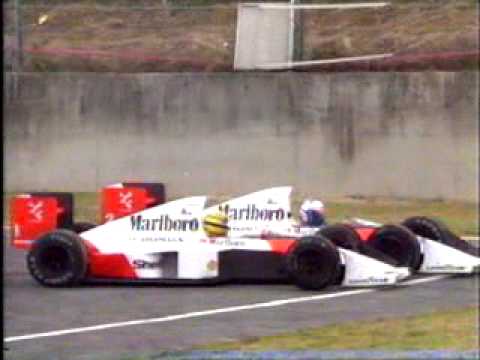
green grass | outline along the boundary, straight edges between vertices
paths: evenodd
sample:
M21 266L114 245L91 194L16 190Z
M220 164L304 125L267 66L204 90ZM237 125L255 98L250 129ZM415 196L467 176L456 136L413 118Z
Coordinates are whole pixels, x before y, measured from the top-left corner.
M410 216L421 215L434 217L440 219L456 233L462 235L478 235L478 203L455 201L425 200L395 200L375 198L363 198L358 199L326 200L327 218L330 223L338 222L350 217L358 217L382 223L398 223ZM85 221L98 223L100 210L100 199L98 193L80 192L75 194L75 221ZM9 207L8 203L12 194L4 194L3 202L4 214L4 221L8 222ZM295 197L292 201L293 211L295 215L302 199Z
M478 349L478 308L472 307L463 309L451 311L439 311L419 316L396 319L380 319L373 321L366 321L345 323L304 330L272 336L252 338L237 342L215 343L199 347L198 350L212 350L264 351L273 349L278 350L334 350L345 349L354 350L361 349L396 350L447 349L461 351Z
M361 217L366 219L375 220L381 223L398 223L411 216L419 215L433 217L442 220L455 232L461 235L471 235L478 234L478 204L453 201L428 201L424 200L408 201L381 201L369 199L356 203L326 202L327 214L331 222L341 221L346 218L353 217Z

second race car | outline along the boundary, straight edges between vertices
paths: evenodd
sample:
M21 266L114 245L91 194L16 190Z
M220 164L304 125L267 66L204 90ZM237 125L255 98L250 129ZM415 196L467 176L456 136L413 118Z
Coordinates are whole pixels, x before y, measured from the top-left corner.
M383 225L375 222L361 219L354 219L336 224L327 224L323 202L316 200L305 200L300 208L300 220L262 222L252 218L244 220L238 223L235 218L235 214L238 210L230 207L228 211L233 231L239 233L281 235L289 235L294 234L322 236L327 238L340 248L350 250L377 259L395 266L408 267L412 272L427 273L460 273L467 274L479 272L480 266L479 249L450 231L441 221L423 216L413 216L403 221L400 225L394 224ZM291 187L266 189L265 192L276 196L271 198L283 206L284 211L291 212L290 199Z

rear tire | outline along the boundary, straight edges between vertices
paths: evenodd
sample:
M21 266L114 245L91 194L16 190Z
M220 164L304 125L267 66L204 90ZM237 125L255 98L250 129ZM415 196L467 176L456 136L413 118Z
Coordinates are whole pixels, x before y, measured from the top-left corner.
M369 243L362 241L355 229L346 224L327 225L316 233L322 235L333 242L336 246L359 253L361 254L375 259L389 264L393 266L398 266L398 262L394 259L379 251L372 247Z
M419 236L427 238L455 248L474 256L479 256L479 249L466 241L460 238L450 231L446 225L439 220L421 216L415 216L406 219L402 224L404 226L410 229L414 233Z
M369 245L396 261L396 266L405 266L417 271L420 268L422 260L422 256L419 242L417 240L415 234L411 232L408 228L398 225L384 225L376 231L368 242Z
M301 238L290 251L287 256L287 270L292 280L298 287L308 290L319 290L333 284L338 275L341 271L341 264L339 252L335 246L331 241L320 235Z
M78 235L69 230L60 229L48 233L36 240L27 255L27 266L30 273L34 279L42 285L52 287L61 287L77 285L85 278L87 270L87 252L82 240Z
M362 242L360 238L357 234L354 229L347 225L341 224L336 224L332 225L328 225L320 229L316 234L323 236L331 241L335 245L339 247L357 252L361 252Z

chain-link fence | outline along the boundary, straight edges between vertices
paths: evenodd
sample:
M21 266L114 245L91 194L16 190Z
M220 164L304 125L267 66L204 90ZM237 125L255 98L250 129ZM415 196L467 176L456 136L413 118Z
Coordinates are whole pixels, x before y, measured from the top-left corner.
M147 0L143 1L123 0L82 1L62 0L39 2L16 0L4 1L4 63L7 70L17 69L25 71L98 71L121 72L198 71L229 71L233 69L237 24L237 1L191 0ZM451 51L461 52L476 51L478 47L478 3L473 0L439 1L398 1L392 1L392 6L379 9L345 10L295 10L294 60L315 60L357 56L390 52L415 54ZM321 1L295 0L295 4L313 4Z

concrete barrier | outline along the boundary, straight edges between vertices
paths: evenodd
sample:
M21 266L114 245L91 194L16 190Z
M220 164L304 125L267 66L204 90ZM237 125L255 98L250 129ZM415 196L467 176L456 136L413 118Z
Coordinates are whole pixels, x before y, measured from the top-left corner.
M126 180L159 181L166 183L169 196L196 194L239 194L270 186L291 184L305 194L327 197L350 195L457 199L477 201L478 161L478 72L423 72L419 73L221 73L109 74L87 73L7 73L4 84L4 183L7 191L41 190L94 191L106 184Z

